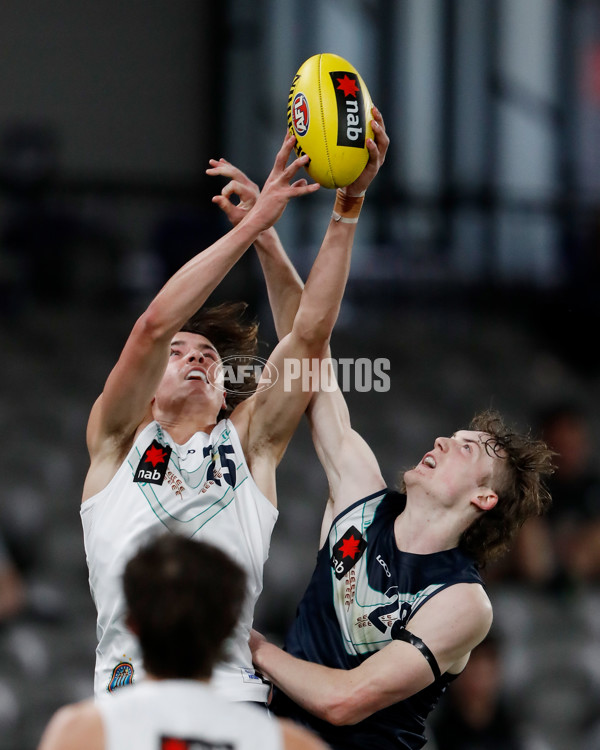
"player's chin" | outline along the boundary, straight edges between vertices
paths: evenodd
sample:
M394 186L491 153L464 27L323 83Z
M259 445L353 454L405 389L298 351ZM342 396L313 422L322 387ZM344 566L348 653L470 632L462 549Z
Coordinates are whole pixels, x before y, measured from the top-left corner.
M422 468L420 464L417 465L405 471L402 477L403 482L407 487L420 481L425 473Z

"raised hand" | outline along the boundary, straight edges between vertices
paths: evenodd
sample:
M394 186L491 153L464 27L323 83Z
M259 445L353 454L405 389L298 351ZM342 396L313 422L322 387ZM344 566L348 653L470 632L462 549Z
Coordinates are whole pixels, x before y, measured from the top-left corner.
M209 159L211 167L206 170L206 175L227 177L230 181L223 187L220 194L213 197L212 202L218 205L234 226L240 222L255 204L260 192L259 186L248 178L246 174L222 157L220 160ZM236 204L232 200L233 196L237 196L239 200Z
M213 201L222 208L234 225L245 219L256 223L259 231L269 228L278 220L290 199L315 192L321 187L318 183L308 184L307 180L302 178L290 183L297 173L308 161L308 156L305 155L292 161L288 166L287 163L296 140L294 135L287 135L276 157L274 165L260 193L256 195L256 185L245 176L242 172L225 160L210 160L211 167L206 172L212 175L220 174L230 177L231 181L225 187L220 196L214 196ZM236 205L230 200L233 194L240 196L240 203Z
M382 116L379 110L374 106L372 108L373 119L371 122L374 134L374 139L367 139L366 143L369 153L369 159L365 168L361 174L355 181L344 188L345 193L350 196L357 196L364 192L368 187L378 172L385 160L390 141L389 137L386 132Z

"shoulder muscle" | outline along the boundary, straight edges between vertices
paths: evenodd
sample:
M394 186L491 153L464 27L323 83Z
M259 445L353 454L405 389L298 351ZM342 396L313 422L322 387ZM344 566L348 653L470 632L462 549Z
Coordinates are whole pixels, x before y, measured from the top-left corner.
M78 750L84 746L87 750L104 750L104 731L100 713L91 701L63 707L56 712L47 727L42 737L38 750Z
M481 584L462 583L451 586L432 597L411 619L406 628L415 635L422 639L435 656L441 671L444 672L465 658L473 648L485 638L491 626L493 617L491 603Z

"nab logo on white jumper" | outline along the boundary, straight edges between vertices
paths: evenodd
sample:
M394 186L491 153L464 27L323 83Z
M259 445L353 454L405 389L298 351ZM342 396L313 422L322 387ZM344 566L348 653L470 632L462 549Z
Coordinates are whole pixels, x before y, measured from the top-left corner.
M167 471L169 460L172 450L170 446L161 445L157 440L153 440L151 444L145 451L135 472L133 481L137 483L147 483L151 484L162 485Z

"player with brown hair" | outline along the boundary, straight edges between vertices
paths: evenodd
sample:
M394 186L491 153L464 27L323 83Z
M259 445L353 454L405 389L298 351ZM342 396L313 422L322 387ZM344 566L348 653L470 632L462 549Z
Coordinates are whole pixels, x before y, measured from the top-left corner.
M240 353L240 337L250 346L257 331L241 328L224 310L195 314L220 281L253 241L279 218L290 198L314 192L318 187L301 178L289 184L308 157L301 157L286 166L296 139L288 135L276 158L275 164L252 209L225 236L184 265L164 286L138 319L90 415L86 436L91 461L85 482L81 512L92 595L98 610L95 693L111 692L144 676L138 644L126 628L120 577L126 561L142 544L165 529L191 538L207 540L229 553L245 570L249 581L242 616L229 643L226 658L216 667L213 682L228 699L265 702L269 686L254 672L248 643L255 602L262 588L262 574L277 513L275 471L312 394L302 390L301 379L287 383L283 377L267 388L263 378L255 392L242 399L229 413L221 366L226 352ZM302 296L293 325L268 359L276 371L283 372L285 359L318 359L325 351L338 313L348 273L356 223L331 219ZM369 162L353 187L357 194L369 186L384 159L388 141L382 124L374 122L375 140L368 140Z
M146 670L152 679L120 691L114 696L103 696L95 702L90 700L59 709L49 724L39 746L39 750L130 750L203 748L216 750L235 747L239 750L325 750L324 744L309 732L286 721L275 720L259 707L233 704L217 695L208 681L241 612L246 588L246 577L242 568L223 552L212 545L187 539L179 535L163 534L139 550L125 567L123 582L126 604L126 621L139 640Z
M551 474L553 452L540 440L509 428L496 412L483 412L464 429L435 440L432 449L403 476L402 493L389 489L370 446L352 428L349 411L341 390L329 386L314 394L307 411L315 448L327 475L329 490L316 566L282 650L255 633L251 644L255 664L276 686L271 709L313 728L336 750L420 748L425 744L425 719L447 687L466 665L471 650L485 638L492 621L492 609L479 572L484 563L503 553L526 518L543 512L551 500L543 480ZM293 323L303 286L272 227L258 236L255 243L264 272L278 336L284 337ZM223 160L211 163L210 174L231 178L216 200L234 225L253 204L257 187L239 170ZM239 205L229 199L234 193L240 197Z

